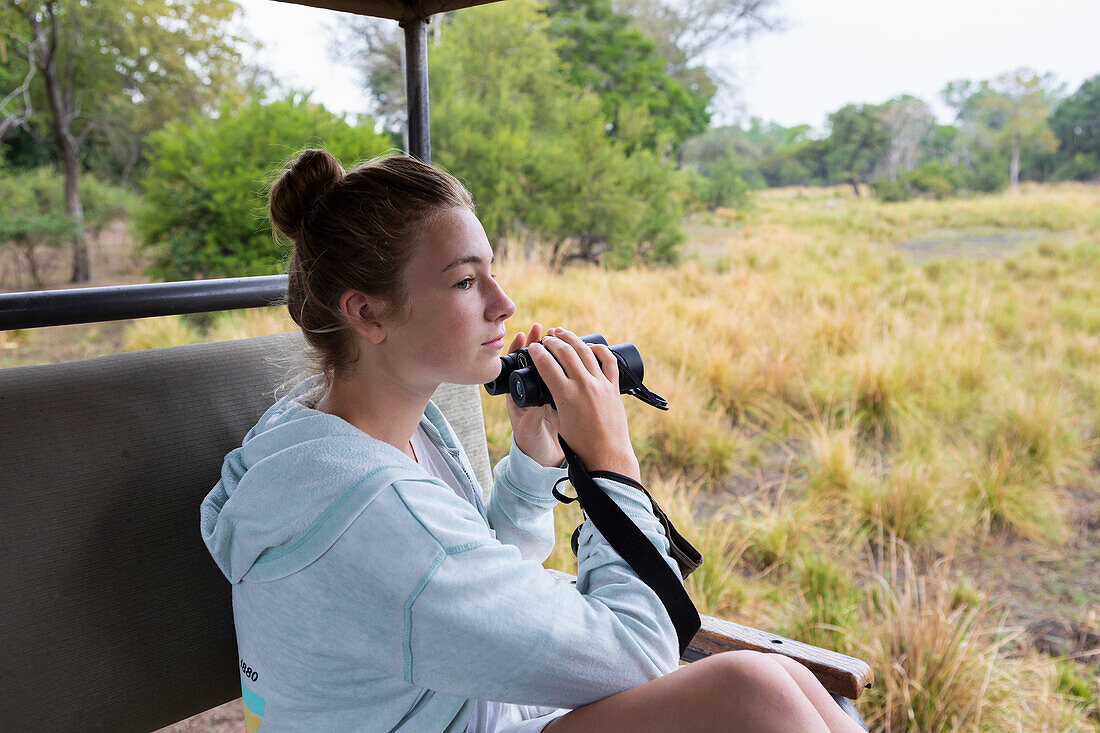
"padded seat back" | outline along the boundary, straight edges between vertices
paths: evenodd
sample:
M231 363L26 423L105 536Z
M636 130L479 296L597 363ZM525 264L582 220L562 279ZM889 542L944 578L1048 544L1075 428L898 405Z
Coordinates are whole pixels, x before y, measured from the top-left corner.
M0 730L151 731L240 696L229 585L210 557L199 532L199 503L219 478L222 460L273 401L272 393L284 374L268 357L302 344L298 333L119 354L81 362L0 370L0 616L3 626L0 654ZM458 432L484 490L492 485L478 386L443 385L433 398Z

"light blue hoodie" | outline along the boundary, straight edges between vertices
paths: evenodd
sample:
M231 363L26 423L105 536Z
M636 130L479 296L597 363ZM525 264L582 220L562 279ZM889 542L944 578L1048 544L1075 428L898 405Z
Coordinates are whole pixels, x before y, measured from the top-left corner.
M430 401L420 422L467 493L468 502L396 448L302 402L316 382L308 379L271 407L224 462L221 479L201 505L201 533L213 557L230 582L249 730L271 731L463 731L476 699L572 708L595 701L672 671L678 663L677 635L661 602L587 521L579 534L577 586L552 577L541 566L554 544L551 486L566 470L542 467L515 447L497 464L489 506L485 508L469 461L441 411ZM669 544L646 496L625 483L599 477L599 484L667 557Z

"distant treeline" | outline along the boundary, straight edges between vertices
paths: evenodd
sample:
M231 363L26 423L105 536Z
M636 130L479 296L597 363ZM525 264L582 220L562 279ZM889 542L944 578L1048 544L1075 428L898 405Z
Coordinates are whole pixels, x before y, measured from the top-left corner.
M743 203L747 189L779 186L849 184L859 193L861 184L869 184L876 195L889 202L920 196L943 198L961 191L990 192L1017 185L1020 180L1100 180L1100 75L1094 76L1068 96L1055 86L1052 76L1021 69L987 80L950 82L942 92L943 99L956 113L954 124L940 125L925 101L906 95L878 104L849 104L829 115L826 135L814 136L809 125L786 127L754 118L746 129L737 126L713 128L687 142L684 157L710 184L704 193L710 207Z

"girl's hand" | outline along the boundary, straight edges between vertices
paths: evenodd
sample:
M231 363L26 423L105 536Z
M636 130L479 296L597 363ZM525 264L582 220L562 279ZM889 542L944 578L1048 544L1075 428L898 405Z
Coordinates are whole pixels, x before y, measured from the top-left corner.
M537 407L521 408L516 405L511 395L507 394L508 412L516 445L523 453L545 467L559 467L564 460L564 454L557 439L559 424L558 412L548 405ZM542 325L535 322L526 336L523 332L518 333L509 348L508 353L512 353L542 339Z
M589 471L610 470L640 480L639 464L630 443L625 409L619 392L618 365L615 357L607 346L586 344L575 334L564 329L551 329L549 336L554 336L530 347L529 352L540 376L550 390L557 406L557 430L574 451Z

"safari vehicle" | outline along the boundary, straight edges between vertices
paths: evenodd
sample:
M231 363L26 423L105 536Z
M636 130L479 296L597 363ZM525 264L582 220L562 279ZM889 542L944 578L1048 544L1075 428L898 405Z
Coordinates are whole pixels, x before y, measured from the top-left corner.
M297 333L126 353L78 362L0 370L0 578L0 615L4 626L0 660L0 729L13 731L62 730L150 731L240 697L241 688L229 587L211 559L198 531L198 505L218 478L221 461L268 407L267 397L282 374L266 357L300 338ZM285 293L285 275L8 294L0 296L0 330L266 306ZM874 678L862 661L719 619L706 617L684 656L687 663L724 650L754 649L787 655L805 664L856 719L851 703ZM430 163L427 93L426 27L432 14L482 4L487 0L316 0L302 4L398 20L407 36L408 153ZM485 490L492 485L478 386L443 385L433 398L456 430Z

